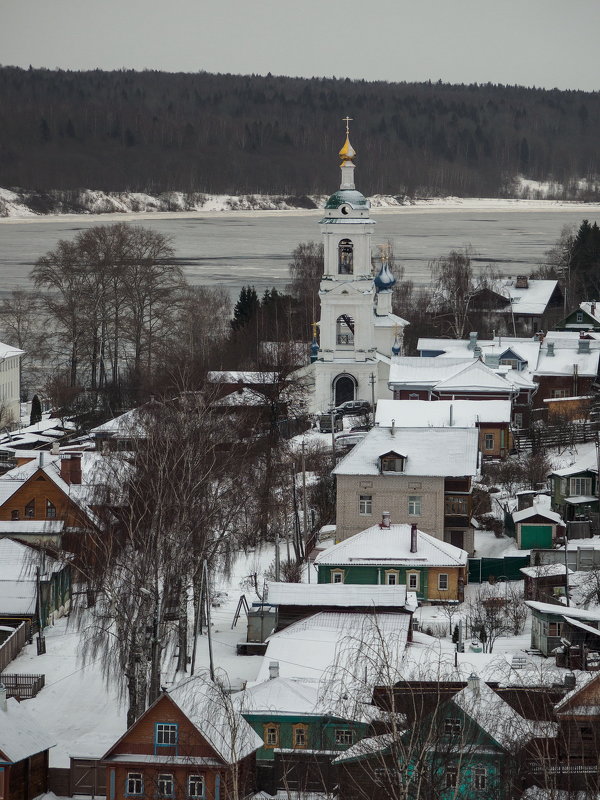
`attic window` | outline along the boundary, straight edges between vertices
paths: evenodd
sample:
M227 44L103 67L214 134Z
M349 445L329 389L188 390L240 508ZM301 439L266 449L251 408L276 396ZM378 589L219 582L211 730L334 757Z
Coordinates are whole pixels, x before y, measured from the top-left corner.
M460 733L462 727L460 718L446 718L444 721L444 733L448 735L449 734L455 734Z
M583 312L577 312L576 321L577 322L583 322L584 317L583 316Z
M45 481L45 478L42 474L35 479L37 481Z
M392 472L399 473L404 472L404 469L406 457L400 454L391 452L380 457L380 466L381 472Z
M46 519L56 519L56 507L50 500L46 500Z
M158 746L172 746L177 744L178 740L178 725L175 723L155 723L155 744Z
M25 518L31 519L35 517L35 499L31 499L25 506Z

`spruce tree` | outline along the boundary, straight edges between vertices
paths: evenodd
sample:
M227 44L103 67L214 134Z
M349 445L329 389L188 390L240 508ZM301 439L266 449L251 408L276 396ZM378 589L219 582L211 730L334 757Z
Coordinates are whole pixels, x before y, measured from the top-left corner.
M32 397L30 420L30 425L34 425L42 420L42 412L41 403L39 398L37 394Z
M239 298L234 308L233 317L231 324L233 330L237 331L247 326L252 319L256 314L259 308L260 303L254 286L242 287Z

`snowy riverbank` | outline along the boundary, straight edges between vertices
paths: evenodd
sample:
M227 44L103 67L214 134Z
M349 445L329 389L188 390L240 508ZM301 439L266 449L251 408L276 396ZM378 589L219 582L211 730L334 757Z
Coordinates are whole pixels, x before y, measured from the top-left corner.
M55 219L60 216L131 215L141 219L148 215L189 215L225 212L308 212L324 207L327 195L310 195L292 196L253 194L243 195L224 195L172 192L155 195L137 192L106 192L95 190L50 191L46 192L0 188L0 221ZM572 210L597 211L599 203L543 199L438 197L414 199L403 195L374 195L369 198L373 209L394 211L401 209L407 212L429 208L439 211L465 210L508 211Z

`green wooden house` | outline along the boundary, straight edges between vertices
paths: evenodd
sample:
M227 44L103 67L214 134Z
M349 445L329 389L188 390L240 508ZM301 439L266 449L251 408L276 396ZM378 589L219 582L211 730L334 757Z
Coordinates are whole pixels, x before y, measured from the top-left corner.
M581 303L579 307L571 312L555 326L555 330L576 331L600 331L600 304L593 301L586 301Z
M383 521L331 547L319 554L315 560L319 583L338 583L384 585L405 585L408 592L414 592L421 602L462 601L467 575L468 553L463 550L417 529L415 524L390 524L389 515L384 514Z
M599 508L597 493L598 470L595 457L583 459L568 467L554 471L550 475L551 496L552 510L560 514L564 520L569 521L587 518L590 512L597 512Z
M530 608L532 613L531 636L531 648L539 650L544 656L550 656L558 648L563 646L565 623L572 621L582 623L589 628L596 629L600 628L600 611L582 609L572 606L534 601L526 601L526 605Z
M300 791L331 791L335 784L335 770L331 764L336 755L346 750L366 735L368 724L366 719L348 719L322 697L319 683L288 678L275 677L249 688L236 696L238 706L243 716L264 742L256 754L258 788L274 794L278 789L288 788Z
M362 792L369 791L364 781L372 781L371 797L385 796L386 780L392 786L402 782L407 797L416 800L425 796L442 800L469 800L476 798L492 798L496 800L507 800L513 796L519 752L532 739L540 735L539 725L524 718L502 698L473 674L465 687L430 713L418 719L405 730L395 734L389 732L359 743L337 758L340 797L352 796L352 787L360 785Z

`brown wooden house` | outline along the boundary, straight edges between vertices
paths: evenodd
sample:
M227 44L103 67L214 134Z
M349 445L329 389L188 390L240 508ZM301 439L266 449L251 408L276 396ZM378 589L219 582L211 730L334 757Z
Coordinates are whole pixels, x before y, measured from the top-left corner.
M43 731L38 720L29 713L26 706L11 698L7 700L5 688L0 683L0 799L5 800L30 800L48 790L48 758L49 748L55 744Z
M229 697L216 686L199 678L189 678L167 692L163 692L155 702L126 732L101 759L106 771L107 800L170 798L184 798L188 800L226 800L234 796L245 796L253 789L255 753L262 745L262 740L231 704Z

